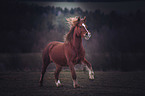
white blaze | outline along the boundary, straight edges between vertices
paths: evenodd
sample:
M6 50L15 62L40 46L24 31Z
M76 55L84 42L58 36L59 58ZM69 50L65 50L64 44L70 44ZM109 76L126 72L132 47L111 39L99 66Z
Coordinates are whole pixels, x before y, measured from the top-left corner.
M85 29L87 31L88 35L84 34L86 40L88 40L91 36L91 34L87 29L84 23L82 23L82 25Z
M82 25L88 33L89 33L89 32L86 27L84 23L82 23Z

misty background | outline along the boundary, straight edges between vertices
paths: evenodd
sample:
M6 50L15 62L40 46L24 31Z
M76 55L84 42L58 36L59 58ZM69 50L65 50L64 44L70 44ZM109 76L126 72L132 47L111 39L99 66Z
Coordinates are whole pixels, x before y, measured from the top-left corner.
M92 37L87 41L83 39L83 44L86 51L86 57L92 65L94 70L98 71L111 71L109 70L118 71L136 71L145 70L145 13L143 4L145 4L145 2L135 2L135 4L129 1L119 2L112 2L106 3L108 2L101 2L103 7L99 8L97 6L95 10L90 9L86 6L83 5L83 2L79 2L77 8L76 6L71 8L55 6L56 2L53 6L52 2L26 2L11 1L7 2L1 2L0 28L0 71L40 71L42 63L41 54L44 48L49 42L54 41L59 41L63 42L63 38L65 34L70 30L66 22L65 18L70 17L79 16L83 18L85 15L87 18L87 23L88 29L91 33ZM51 64L48 69L53 69L55 68L54 64ZM68 2L60 2L67 6ZM110 8L109 11L103 11L102 8L107 10ZM77 4L77 2L72 2L72 6L73 4ZM122 8L119 4L124 4ZM103 5L110 6L106 7ZM84 7L86 8L84 11ZM91 6L91 4L88 5ZM118 4L118 6L115 5Z

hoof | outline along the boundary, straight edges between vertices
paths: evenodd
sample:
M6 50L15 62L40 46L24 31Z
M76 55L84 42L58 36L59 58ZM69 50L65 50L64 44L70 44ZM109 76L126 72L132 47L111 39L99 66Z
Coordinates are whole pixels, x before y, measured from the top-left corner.
M74 88L81 88L81 86L77 84L78 85L74 85Z
M94 75L90 74L92 75L89 75L89 79L92 80L94 80Z
M44 85L41 83L40 82L39 87L42 87Z
M94 81L94 79L90 79L89 77L89 81Z
M94 76L90 76L92 77L89 77L89 80L94 80Z
M63 87L63 86L64 85L60 84L56 87L58 88Z

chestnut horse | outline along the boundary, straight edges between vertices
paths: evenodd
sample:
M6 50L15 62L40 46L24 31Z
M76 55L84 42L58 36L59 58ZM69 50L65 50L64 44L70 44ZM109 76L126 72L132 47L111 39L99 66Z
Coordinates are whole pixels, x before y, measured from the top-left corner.
M40 82L40 86L42 86L44 74L45 74L47 66L52 62L54 62L56 65L55 78L55 82L57 87L62 86L62 85L59 79L59 74L63 66L69 66L71 72L73 83L74 88L76 88L80 87L76 80L76 73L74 67L78 63L87 65L89 72L89 79L94 79L94 73L91 64L86 60L85 55L85 51L82 44L82 40L83 36L87 41L91 36L91 33L88 31L85 22L86 22L86 18L85 16L82 20L80 17L78 17L73 18L68 18L66 19L70 25L70 31L66 34L65 38L64 43L55 41L49 43L46 47L43 52L42 58L43 58L42 70L40 79L39 84Z

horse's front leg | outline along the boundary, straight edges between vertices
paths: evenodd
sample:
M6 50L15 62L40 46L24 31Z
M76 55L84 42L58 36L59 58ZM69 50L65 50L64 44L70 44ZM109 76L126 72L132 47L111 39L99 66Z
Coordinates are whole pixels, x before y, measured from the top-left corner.
M94 72L92 68L92 66L85 58L82 62L86 65L87 65L89 72L89 79L93 80L94 78Z
M73 63L69 63L69 67L71 72L73 83L74 88L79 88L80 87L76 79L77 78L76 73L74 68L74 64Z

